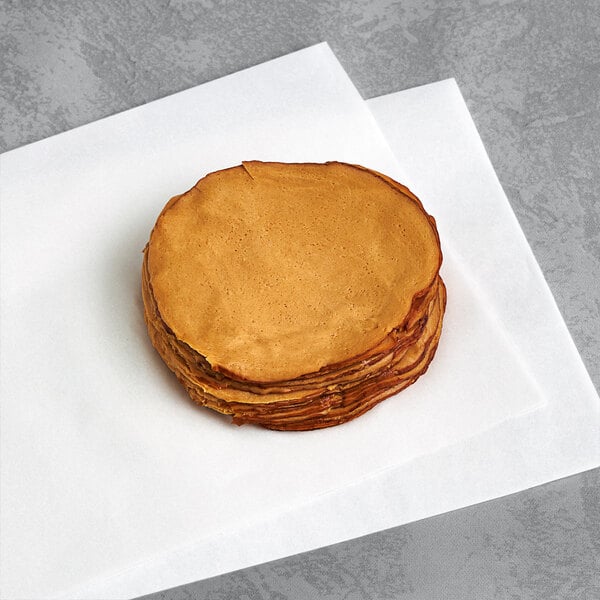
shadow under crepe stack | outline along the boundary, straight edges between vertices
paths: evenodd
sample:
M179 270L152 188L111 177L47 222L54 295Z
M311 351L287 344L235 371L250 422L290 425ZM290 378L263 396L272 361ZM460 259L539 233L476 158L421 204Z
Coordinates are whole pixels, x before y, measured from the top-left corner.
M435 221L406 187L379 173L360 166L334 162L286 164L254 161L207 175L185 194L170 199L158 218L144 252L142 286L146 324L153 345L195 402L233 417L235 424L253 423L277 430L309 430L337 425L361 415L382 400L414 383L427 369L435 353L440 337L447 293L439 274L442 255Z

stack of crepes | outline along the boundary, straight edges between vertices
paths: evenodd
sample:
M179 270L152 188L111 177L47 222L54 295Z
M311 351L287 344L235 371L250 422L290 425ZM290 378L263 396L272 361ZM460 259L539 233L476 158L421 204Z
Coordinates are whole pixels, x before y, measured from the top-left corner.
M426 213L420 201L405 187L386 176L363 167L336 162L287 164L254 161L207 175L188 192L170 199L158 218L144 252L142 285L147 327L153 345L196 403L232 416L235 424L253 423L277 430L309 430L337 425L361 415L382 400L409 386L426 371L439 343L447 292L439 275L442 255L434 219Z

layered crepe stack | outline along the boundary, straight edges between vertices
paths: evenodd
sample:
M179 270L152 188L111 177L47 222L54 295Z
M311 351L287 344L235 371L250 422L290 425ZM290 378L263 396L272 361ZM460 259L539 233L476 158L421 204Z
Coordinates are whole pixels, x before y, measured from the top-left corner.
M439 275L442 256L435 223L409 189L381 174L359 166L341 163L309 164L264 163L255 161L207 175L185 194L172 198L160 214L144 252L142 284L146 323L153 345L195 402L233 417L234 424L253 423L278 430L309 430L337 425L363 414L379 402L410 385L425 372L435 352L441 332L447 291Z

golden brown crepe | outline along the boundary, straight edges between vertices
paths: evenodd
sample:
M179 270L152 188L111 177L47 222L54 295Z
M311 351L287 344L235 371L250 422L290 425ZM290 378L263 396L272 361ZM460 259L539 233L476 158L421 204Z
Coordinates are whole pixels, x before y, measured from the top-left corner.
M412 192L385 176L362 167L340 163L310 164L261 163L255 161L208 175L186 193L169 200L158 219L144 253L143 288L146 321L152 343L195 401L232 416L235 423L251 422L278 429L312 429L334 425L358 416L386 397L414 382L427 368L439 341L445 304L445 289L439 275L442 256L435 223Z

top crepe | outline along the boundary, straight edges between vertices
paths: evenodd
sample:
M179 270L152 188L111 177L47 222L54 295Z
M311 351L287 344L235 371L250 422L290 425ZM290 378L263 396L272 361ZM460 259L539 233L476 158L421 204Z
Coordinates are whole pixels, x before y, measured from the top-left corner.
M208 175L187 192L170 200L158 218L148 245L148 272L156 305L162 319L176 337L206 359L212 369L235 379L265 382L292 380L368 352L409 318L413 304L429 290L438 273L442 258L435 223L410 191L383 175L359 166L340 163L308 164L263 163L254 161Z

